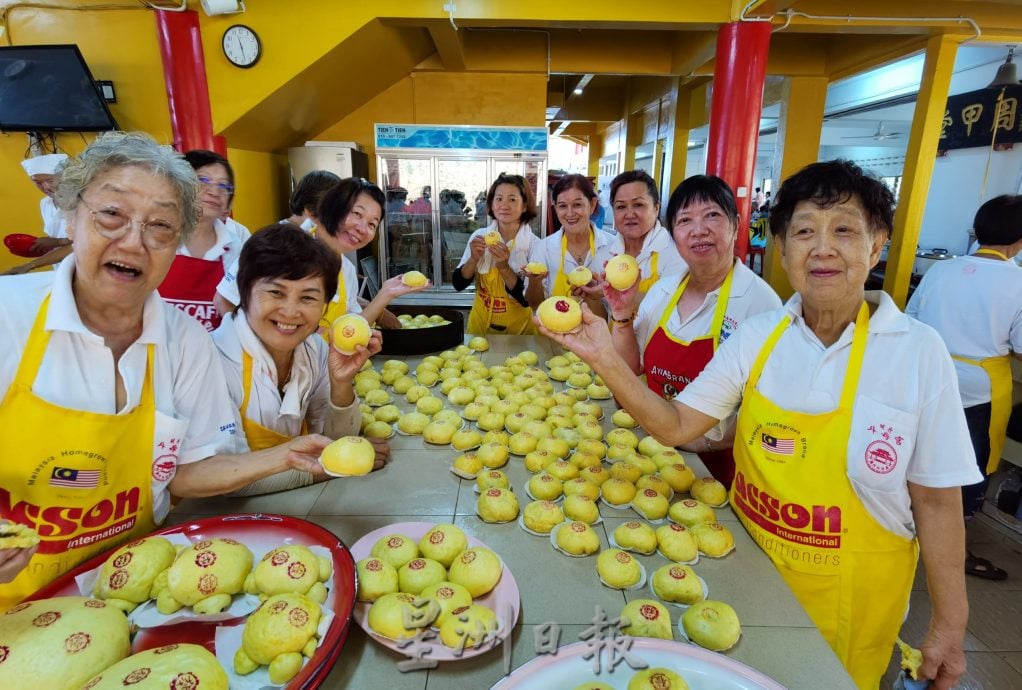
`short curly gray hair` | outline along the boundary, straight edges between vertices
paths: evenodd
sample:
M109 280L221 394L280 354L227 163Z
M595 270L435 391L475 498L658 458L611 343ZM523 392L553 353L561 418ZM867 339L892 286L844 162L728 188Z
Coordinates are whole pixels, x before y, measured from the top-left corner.
M80 195L98 177L114 168L137 166L146 169L152 174L164 177L176 192L182 219L181 242L186 241L194 229L201 212L198 194L199 188L195 171L183 157L169 146L159 144L148 134L141 132L108 132L99 136L84 149L81 154L69 160L61 173L54 199L55 205L70 217L80 202Z

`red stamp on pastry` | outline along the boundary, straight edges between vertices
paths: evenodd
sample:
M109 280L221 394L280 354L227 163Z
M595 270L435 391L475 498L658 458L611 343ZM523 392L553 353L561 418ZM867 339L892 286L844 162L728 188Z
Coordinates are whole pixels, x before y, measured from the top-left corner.
M884 441L876 440L869 444L865 452L865 460L868 467L874 472L878 474L888 474L896 467L897 461L897 453L893 446Z

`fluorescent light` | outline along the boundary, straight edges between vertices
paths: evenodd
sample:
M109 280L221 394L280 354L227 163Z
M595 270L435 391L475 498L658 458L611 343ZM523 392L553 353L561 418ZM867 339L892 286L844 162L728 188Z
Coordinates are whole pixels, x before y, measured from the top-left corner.
M575 88L573 92L576 95L582 95L583 93L583 89L581 88Z

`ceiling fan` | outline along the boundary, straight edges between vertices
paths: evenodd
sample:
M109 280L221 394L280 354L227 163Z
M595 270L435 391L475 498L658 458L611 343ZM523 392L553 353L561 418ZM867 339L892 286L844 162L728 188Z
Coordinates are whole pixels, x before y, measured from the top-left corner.
M857 136L850 136L840 137L843 139L872 139L878 141L882 141L888 139L901 137L903 135L898 132L889 132L885 129L885 125L884 121L880 121L875 132L871 135Z

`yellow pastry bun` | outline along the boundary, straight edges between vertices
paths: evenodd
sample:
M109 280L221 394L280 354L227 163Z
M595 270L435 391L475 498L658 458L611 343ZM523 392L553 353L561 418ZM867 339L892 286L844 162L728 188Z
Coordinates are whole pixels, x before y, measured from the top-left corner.
M631 429L635 428L639 425L629 413L622 409L619 409L613 413L611 420L616 427L627 429Z
M599 520L600 516L598 507L594 500L585 495L579 494L568 496L564 498L563 510L566 518L591 524L595 523Z
M588 524L578 521L564 523L556 529L555 540L559 548L569 554L577 556L589 555L599 550L600 546L599 538L595 531Z
M443 400L434 396L425 396L425 397L418 399L415 404L417 411L424 414L433 415L443 409L444 405Z
M642 574L638 561L627 552L620 549L612 548L601 551L597 559L597 571L602 582L611 587L619 589L629 588L640 582Z
M651 436L644 436L639 442L637 449L639 452L650 457L655 457L657 454L674 449L662 444L653 437Z
M123 611L98 600L81 597L59 597L17 604L0 617L0 688L78 688L89 679L130 654L129 623Z
M637 448L639 441L635 433L629 429L618 427L607 432L606 437L606 442L611 445L623 445L633 449Z
M502 238L499 232L495 230L487 232L484 236L484 241L486 246L492 246L502 242Z
M461 529L451 523L439 523L429 530L420 540L418 546L422 556L439 562L443 567L448 568L458 554L468 547L467 537Z
M548 268L544 263L536 262L528 262L525 267L526 272L533 275L540 275L548 272Z
M607 447L603 441L594 439L581 439L576 448L576 452L583 452L595 455L599 458L602 459L606 457Z
M401 416L398 421L397 426L398 430L409 435L421 435L430 421L430 417L420 412L409 412Z
M623 480L632 484L638 481L642 476L641 469L635 464L626 460L618 460L612 464L609 471L612 478ZM608 450L608 459L613 460L612 455L615 448L625 448L622 446L611 446Z
M380 389L376 389L367 392L364 397L365 402L372 407L379 407L391 403L393 400L391 395L386 390Z
M685 526L691 528L698 524L709 523L716 523L716 515L711 507L695 499L686 499L670 505L669 516L672 521Z
M247 578L244 587L246 592L260 595L264 597L278 594L291 593L303 594L319 604L326 602L327 591L324 584L332 573L332 562L329 558L318 556L307 547L299 544L291 544L277 547L266 553Z
M673 640L673 632L669 613L667 608L658 601L649 599L634 599L625 605L620 614L623 619L627 619L627 624L623 620L621 630L623 634L635 637L648 637L669 640Z
M531 477L527 485L530 495L537 500L553 500L561 496L563 492L563 485L562 481L545 471Z
M439 628L439 639L445 646L455 649L465 649L481 645L493 639L494 635L499 627L496 615L492 610L484 606L475 604L452 610L448 616Z
M637 490L635 485L623 479L611 477L601 485L602 498L607 503L613 506L627 506L635 496Z
M674 449L655 450L655 448L653 453L643 453L652 458L657 465L658 469L662 468L666 465L671 465L678 464L685 465L685 460L682 454ZM640 452L643 452L640 447Z
M619 525L613 532L614 539L620 548L648 555L656 550L658 541L653 528L647 523L633 520Z
M655 533L659 550L662 555L672 561L684 563L694 562L698 557L698 546L692 533L685 525L671 523L657 528Z
M579 476L580 472L579 468L567 460L556 460L548 465L545 470L550 475L555 477L563 482L573 479Z
M551 501L542 500L529 503L523 511L523 524L531 531L543 534L549 534L555 526L564 522L565 516L560 506Z
M519 513L519 503L514 493L507 489L491 488L480 494L477 500L477 513L484 522L491 523L503 523L516 519Z
M670 485L657 473L643 475L636 483L636 488L639 490L650 488L655 490L669 500L673 498L674 492Z
M422 439L428 443L435 445L445 445L450 444L455 434L458 430L457 426L446 420L435 420L428 423L422 433Z
M282 684L294 677L302 667L303 657L311 657L316 647L316 635L321 613L319 605L306 597L296 594L280 594L268 598L246 621L242 637L242 645L234 656L234 672L244 675L253 671L261 665L268 665L271 683Z
M607 386L593 382L586 387L586 391L591 399L602 400L606 400L612 398L613 394Z
M39 543L40 539L39 535L30 527L19 523L5 521L0 523L0 549L29 548Z
M525 455L524 462L525 468L530 472L534 474L538 473L544 470L546 466L556 460L558 457L546 450L535 450Z
M742 634L738 615L731 606L721 601L704 600L691 605L682 615L682 625L689 640L701 646L714 651L724 651L735 645Z
M153 590L160 613L167 614L173 613L183 606L191 606L196 614L205 615L219 612L230 606L232 595L242 592L245 580L253 566L253 553L244 545L230 538L213 538L199 541L179 552L173 564L154 581Z
M167 688L200 687L204 690L228 690L229 684L228 676L214 655L198 644L177 643L140 652L118 662L91 679L83 687L93 690L122 690L126 685L136 690L163 690Z
M326 473L335 476L359 476L367 474L372 470L375 459L375 449L370 441L358 436L346 436L332 442L322 451L319 460Z
M428 281L427 277L422 273L416 270L406 272L402 276L402 283L410 287L417 287L426 285Z
M476 478L476 484L480 492L484 492L491 488L509 489L510 485L509 478L503 471L492 469L481 473Z
M691 528L691 532L696 541L700 552L711 557L722 557L734 549L734 538L729 529L722 524L714 522L707 524L697 524Z
M571 455L569 459L572 464L579 468L580 473L586 469L591 467L600 466L602 469L602 462L599 457L590 453L583 452L577 451Z
M577 302L570 298L558 296L552 296L543 301L537 309L537 315L544 327L555 333L567 333L575 330L580 326L582 318L581 311ZM566 375L564 381L570 374L570 370Z
M611 478L609 471L600 464L596 464L585 468L580 473L581 477L597 486L602 487L602 484Z
M485 337L477 336L470 339L468 343L468 347L477 352L483 352L489 350L489 342Z
M639 277L639 268L637 262L631 255L625 254L619 254L608 261L605 267L605 277L608 283L616 290L623 291L631 287Z
M399 591L419 596L426 588L446 580L446 569L438 562L432 559L419 557L412 559L398 570Z
M562 482L563 492L565 496L583 495L591 501L596 501L600 495L600 491L599 486L581 476Z
M366 346L369 342L371 335L370 325L360 314L348 313L335 320L332 325L333 346L342 353L348 355L353 355L357 346Z
M538 439L533 435L528 432L520 431L511 436L508 443L508 448L514 455L524 456L536 450Z
M669 669L660 667L642 670L630 679L627 690L689 690L689 686L679 674Z
M546 450L552 453L561 459L567 458L571 451L570 446L566 440L551 436L546 436L539 439L537 446L537 450Z
M474 598L480 597L491 591L499 581L502 573L502 563L495 553L484 547L473 547L464 551L455 558L449 570L449 581L464 586Z
M567 281L570 285L578 287L584 286L590 283L594 279L591 270L583 266L579 266L567 274Z
M157 577L168 568L176 558L177 550L171 542L161 537L150 537L140 540L133 541L119 548L110 555L102 567L93 589L93 595L128 613L138 605L151 598L151 591Z
M650 520L659 520L665 517L668 513L670 505L668 499L654 489L650 488L638 490L632 500L632 507L644 517Z
M692 497L705 503L713 507L722 507L727 501L727 490L723 484L712 477L703 477L695 480L689 490Z
M402 414L399 408L396 405L390 404L378 408L372 413L376 421L389 424L398 421ZM394 433L392 429L390 433Z
M476 452L483 465L488 468L499 468L507 465L509 458L509 439L507 443L503 443L498 441L486 441L484 440Z
M367 618L368 625L372 631L386 638L397 640L414 637L420 629L429 626L439 613L439 608L436 604L417 607L418 597L407 593L399 592L384 595L377 599L370 607ZM406 628L405 622L414 624L414 627Z
M451 446L458 451L464 451L479 447L482 439L482 433L475 429L460 429L455 431L451 438Z
M690 489L695 480L695 475L691 468L682 463L669 464L661 465L658 471L660 475L671 487L677 493L685 493Z
M399 589L397 570L387 561L374 556L360 560L356 565L357 582L358 586L357 597L358 601L372 602L386 594L396 593Z
M464 586L447 581L442 581L428 587L421 592L420 597L427 599L434 603L438 612L434 622L436 626L441 626L454 610L466 607L472 604L472 596Z
M373 546L370 554L388 563L396 569L401 567L411 560L419 556L419 550L416 542L405 535L397 534L391 534L380 538Z
M652 580L652 589L657 596L665 601L687 605L693 604L704 599L704 594L702 585L693 569L686 565L670 564L661 567L654 574Z

